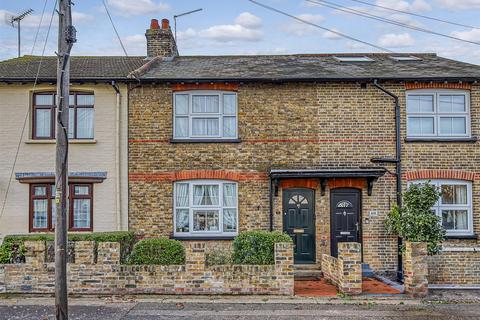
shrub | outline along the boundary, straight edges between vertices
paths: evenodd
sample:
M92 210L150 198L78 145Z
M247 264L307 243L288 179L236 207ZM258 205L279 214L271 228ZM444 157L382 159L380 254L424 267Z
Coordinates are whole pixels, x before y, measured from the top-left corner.
M24 255L25 252L24 241L42 241L49 242L54 241L54 234L33 234L31 235L10 235L5 237L0 249L0 264L7 263L18 263L26 261ZM134 232L121 231L117 232L107 232L85 233L74 233L68 234L68 241L95 241L96 243L103 242L119 242L121 247L121 261L125 261L132 249L134 242Z
M221 265L225 265L232 264L233 262L232 252L231 252L227 250L213 250L206 253L206 265L208 266Z
M233 262L236 264L256 264L261 265L270 264L274 264L274 251L275 243L284 242L292 243L292 239L287 234L277 231L272 232L262 231L248 231L240 234L233 242Z
M413 183L403 195L403 206L401 209L395 206L388 215L386 221L387 230L398 235L407 241L416 242L426 242L428 246L428 250L429 254L434 254L438 253L445 236L445 231L441 224L441 218L436 215L431 209L438 200L440 195L439 190L434 186L428 183L419 185Z
M164 238L147 238L149 239L144 239L136 243L128 260L128 263L137 265L141 264L148 265L177 265L185 263L185 251L180 241Z

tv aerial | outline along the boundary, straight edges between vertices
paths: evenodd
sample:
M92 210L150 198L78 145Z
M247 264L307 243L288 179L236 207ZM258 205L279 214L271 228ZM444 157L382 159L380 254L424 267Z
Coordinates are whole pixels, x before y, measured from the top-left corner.
M15 16L15 15L8 13L5 14L5 20L6 24L18 29L18 57L22 56L21 55L21 20L22 20L27 16L31 14L34 10L30 8L30 9L25 10L21 13Z

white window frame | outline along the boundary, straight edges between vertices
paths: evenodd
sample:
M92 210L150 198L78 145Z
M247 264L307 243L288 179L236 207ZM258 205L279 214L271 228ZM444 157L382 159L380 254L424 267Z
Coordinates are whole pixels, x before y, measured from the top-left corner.
M173 195L174 203L173 217L174 237L224 237L226 236L231 237L238 235L239 220L238 219L239 215L238 204L238 182L227 180L188 180L186 181L179 181L175 182ZM193 189L195 185L218 185L219 191L219 205L201 205L193 206ZM193 217L194 216L194 211L219 211L219 231L193 231L194 222ZM236 231L223 232L223 213L224 209L235 209L236 215L235 217L236 221ZM185 209L189 211L189 232L177 232L176 220L177 209ZM223 192L224 184L235 184L236 188L236 198L235 200L236 206L232 207L224 206L223 199ZM188 184L188 194L189 202L188 207L177 207L176 199L177 187L178 184Z
M459 204L441 204L442 200L441 195L437 203L431 209L442 219L440 223L443 225L443 219L442 215L441 210L467 210L468 222L468 230L446 230L446 236L470 235L474 235L473 228L472 189L472 182L465 180L436 179L429 180L413 180L408 182L408 187L412 184L422 184L427 182L439 188L443 185L467 185L467 205Z
M407 137L411 138L447 139L466 138L471 137L471 125L470 102L470 92L466 90L439 90L422 89L418 90L409 90L406 94L406 116L407 114L406 129ZM465 96L465 112L454 112L448 113L439 111L439 97L442 95L448 95ZM443 117L453 118L458 117L465 118L466 124L466 134L444 134L440 133L440 119ZM410 134L408 131L410 118L423 118L421 117L434 118L434 130L433 134L417 135ZM423 112L413 113L408 111L408 100L409 96L433 96L433 112Z
M208 90L192 90L188 91L182 91L174 92L173 97L173 134L172 132L173 139L182 140L205 140L212 139L227 140L238 139L238 97L236 92L230 91ZM219 113L193 113L193 95L202 95L219 96ZM193 127L193 119L207 119L205 118L219 119L219 134L215 136L201 136L193 135L192 129ZM176 136L176 116L181 117L188 118L188 137L182 137ZM188 95L188 112L184 115L176 115L176 95ZM223 131L223 122L225 117L235 117L236 136L224 136ZM236 110L235 114L224 114L224 95L235 95L235 102Z

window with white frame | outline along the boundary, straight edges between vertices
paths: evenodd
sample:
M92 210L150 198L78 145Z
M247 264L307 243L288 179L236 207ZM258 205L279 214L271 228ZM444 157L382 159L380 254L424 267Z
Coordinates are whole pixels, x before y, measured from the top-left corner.
M237 139L237 95L233 92L211 91L190 91L188 92L180 92L174 93L174 128L173 137L176 139Z
M431 180L429 183L438 187L441 195L438 201L432 209L441 219L441 222L448 235L469 235L473 234L472 198L472 186L471 182L460 180ZM410 183L424 183L428 181L414 181Z
M230 181L206 180L195 180L193 181L184 181L175 183L174 194L174 205L175 211L174 224L175 236L214 236L237 235L238 210L237 199L237 184Z
M407 136L411 138L458 138L470 136L470 131L469 92L457 90L415 90L407 92Z

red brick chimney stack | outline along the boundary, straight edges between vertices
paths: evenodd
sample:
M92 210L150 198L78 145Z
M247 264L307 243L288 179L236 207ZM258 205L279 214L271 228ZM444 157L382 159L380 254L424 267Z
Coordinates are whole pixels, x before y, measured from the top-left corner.
M169 23L169 19L161 19L161 28L157 19L152 19L150 24L150 28L146 30L147 48L147 58L160 57L173 57L178 56L178 52L176 43L172 32Z

